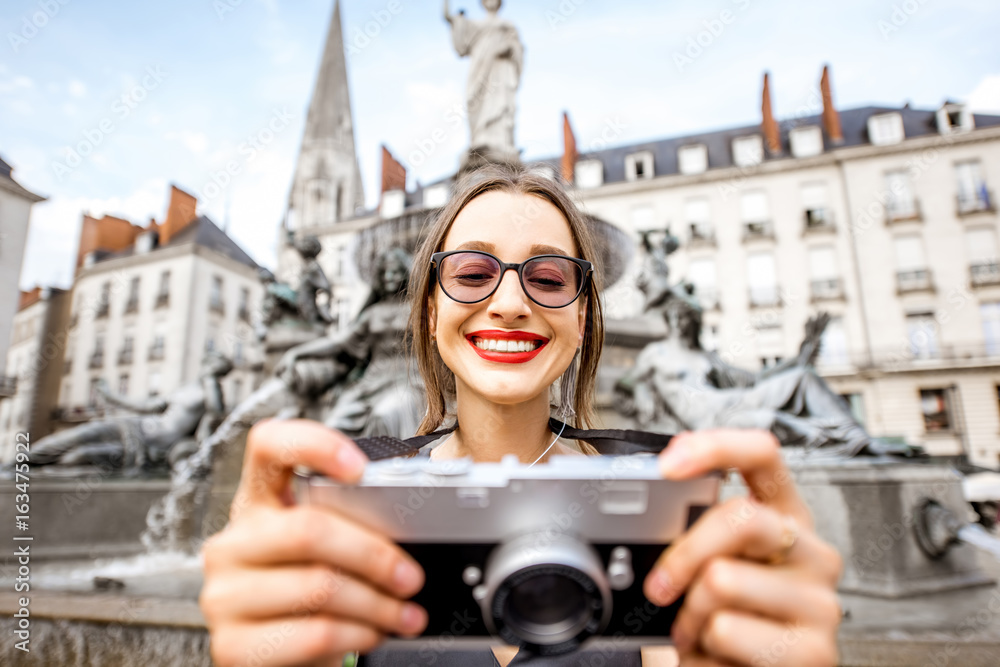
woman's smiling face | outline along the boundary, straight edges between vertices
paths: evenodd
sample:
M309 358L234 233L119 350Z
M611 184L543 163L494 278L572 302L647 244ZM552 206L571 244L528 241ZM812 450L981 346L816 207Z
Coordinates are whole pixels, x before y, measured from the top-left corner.
M430 305L431 331L442 359L455 375L457 396L470 392L498 404L518 404L534 399L548 401L548 388L567 368L582 341L585 325L586 303L583 296L564 308L546 308L535 303L524 293L515 270L504 272L499 286L489 298L474 304L463 304L450 299L436 283ZM486 251L507 263L519 263L535 255L556 254L577 257L578 251L568 223L558 209L547 201L534 196L493 191L475 197L456 217L442 245L442 251L465 249ZM498 342L501 349L508 346L512 351L495 351Z

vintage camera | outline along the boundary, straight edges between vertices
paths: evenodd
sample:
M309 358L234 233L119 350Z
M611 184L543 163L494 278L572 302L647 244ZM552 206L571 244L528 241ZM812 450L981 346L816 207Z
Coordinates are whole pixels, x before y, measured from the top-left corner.
M680 601L661 609L644 597L641 584L664 549L716 501L721 477L718 473L687 481L662 480L653 454L626 456L555 456L548 464L528 467L510 455L499 463L474 464L468 459L441 461L417 458L389 459L368 464L360 484L351 487L299 470L298 487L300 501L329 507L394 539L424 567L427 584L413 599L427 609L430 621L421 638L401 641L412 650L415 642L434 648L481 646L500 640L543 656L571 652L590 638L612 642L617 649L666 643Z

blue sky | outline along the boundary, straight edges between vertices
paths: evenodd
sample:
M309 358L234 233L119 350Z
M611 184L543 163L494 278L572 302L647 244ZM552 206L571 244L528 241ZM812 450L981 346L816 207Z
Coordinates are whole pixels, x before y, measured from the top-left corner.
M81 213L122 215L137 223L163 217L170 182L201 196L201 209L229 231L261 263L273 266L281 219L333 0L176 0L172 3L93 0L7 0L0 5L0 150L22 184L50 198L34 208L21 285L70 283ZM775 110L782 118L816 110L818 82L823 63L831 64L836 102L839 108L878 104L936 107L946 98L966 100L978 110L1000 112L1000 19L993 0L844 0L834 3L746 0L687 2L619 0L508 0L501 12L519 28L527 57L519 95L517 142L528 158L561 153L561 111L568 110L584 151L611 125L619 144L759 121L761 74L771 71ZM348 60L357 143L368 204L376 204L379 145L383 142L409 167L410 180L433 181L456 169L468 130L448 124L446 113L462 103L467 64L453 52L439 1L342 0L345 40L355 46ZM214 199L203 196L213 176L232 160L238 160L241 171ZM446 139L425 156L416 147L440 126ZM482 16L478 1L452 0L452 9ZM77 163L67 153L81 142L97 146ZM244 147L250 136L259 139L251 160ZM268 125L283 127L268 139Z

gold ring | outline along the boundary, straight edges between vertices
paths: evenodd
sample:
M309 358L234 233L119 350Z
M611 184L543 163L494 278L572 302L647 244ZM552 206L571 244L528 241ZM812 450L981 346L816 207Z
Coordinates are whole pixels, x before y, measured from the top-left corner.
M782 524L783 530L778 550L766 560L771 565L776 565L786 561L791 551L794 547L799 537L799 530L797 522L793 517L787 516L782 516Z

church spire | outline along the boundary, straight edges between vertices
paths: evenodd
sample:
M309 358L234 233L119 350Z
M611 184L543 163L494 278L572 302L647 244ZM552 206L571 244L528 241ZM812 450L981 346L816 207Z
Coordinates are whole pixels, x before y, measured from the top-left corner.
M318 74L309 109L289 200L285 226L291 230L328 224L352 217L356 208L364 206L364 194L355 145L339 0L335 0L332 17Z

